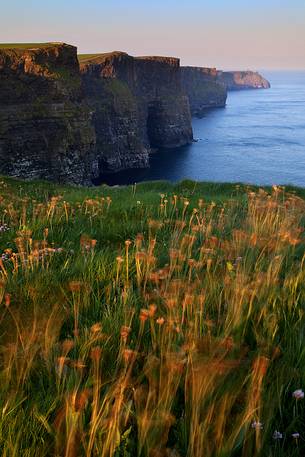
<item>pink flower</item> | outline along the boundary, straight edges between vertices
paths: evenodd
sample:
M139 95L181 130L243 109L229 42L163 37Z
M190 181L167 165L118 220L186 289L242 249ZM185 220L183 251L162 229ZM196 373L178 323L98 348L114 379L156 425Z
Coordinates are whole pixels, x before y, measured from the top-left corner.
M257 430L261 430L263 428L263 424L261 422L257 421L258 422L254 421L251 425L252 428Z
M302 389L298 389L294 391L292 395L295 399L303 399L304 397L304 393Z

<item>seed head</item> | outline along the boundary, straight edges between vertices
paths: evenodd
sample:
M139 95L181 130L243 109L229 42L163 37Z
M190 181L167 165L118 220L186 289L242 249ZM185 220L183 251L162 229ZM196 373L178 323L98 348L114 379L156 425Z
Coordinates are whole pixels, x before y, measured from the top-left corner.
M139 317L141 322L145 322L148 319L149 315L149 310L145 309L142 308L140 311L140 315Z
M163 317L159 317L156 321L156 323L160 326L162 326L164 324L165 320Z

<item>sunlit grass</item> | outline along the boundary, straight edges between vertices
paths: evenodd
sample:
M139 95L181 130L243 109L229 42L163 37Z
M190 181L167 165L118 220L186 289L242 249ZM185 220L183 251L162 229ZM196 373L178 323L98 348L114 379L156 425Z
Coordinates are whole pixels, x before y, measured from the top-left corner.
M83 189L2 179L0 196L0 307L1 342L0 447L2 456L186 456L190 457L261 456L298 456L304 453L305 320L304 313L304 201L296 190L277 188L265 190L242 186L203 184L186 181L175 186L168 183L149 183L128 187Z

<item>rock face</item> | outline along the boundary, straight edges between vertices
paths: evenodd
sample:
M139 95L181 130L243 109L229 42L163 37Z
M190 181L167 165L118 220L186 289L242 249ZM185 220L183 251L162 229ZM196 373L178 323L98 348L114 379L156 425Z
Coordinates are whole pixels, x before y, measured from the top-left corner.
M217 80L219 74L215 68L192 67L189 66L185 67L181 67L182 85L185 92L188 96L192 115L201 117L207 108L221 107L225 106L227 97L227 91L225 85L221 82Z
M265 89L270 88L270 83L262 76L258 72L248 71L227 71L229 72L222 71L218 71L217 81L222 82L226 86L229 91L233 90L252 89Z
M89 184L102 173L123 169L149 166L149 152L155 148L180 146L191 142L193 138L188 97L182 92L179 59L155 57L135 58L120 52L84 57L79 65L76 48L62 43L51 43L42 45L0 46L0 173L25 178L38 178L78 184Z
M124 168L148 166L148 154L152 149L161 147L168 148L189 144L193 138L188 97L182 92L179 59L163 57L133 57L121 52L114 52L84 58L80 57L80 65L83 81L85 95L94 113L94 122L97 139L97 154L99 158L100 172L112 171Z
M95 172L96 165L94 161L95 133L90 118L90 111L83 99L76 48L65 44L49 44L37 48L21 49L0 49L0 173L26 178L39 178L76 183L89 183Z

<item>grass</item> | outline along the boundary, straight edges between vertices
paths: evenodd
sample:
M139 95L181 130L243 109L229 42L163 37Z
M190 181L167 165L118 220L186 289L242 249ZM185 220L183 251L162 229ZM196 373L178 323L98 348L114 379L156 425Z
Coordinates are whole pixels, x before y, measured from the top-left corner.
M80 64L88 64L101 63L107 58L112 56L127 55L126 53L119 51L113 51L111 52L105 53L85 54L78 54L78 59Z
M0 49L31 49L42 48L46 48L55 44L59 44L57 43L53 43L49 42L51 43L0 43Z
M304 190L291 188L260 189L241 185L182 182L176 185L165 182L155 182L123 187L80 188L2 178L0 190L1 221L0 234L1 259L0 263L1 337L0 449L3 456L167 456L172 457L299 456L304 454L305 317L304 216Z

